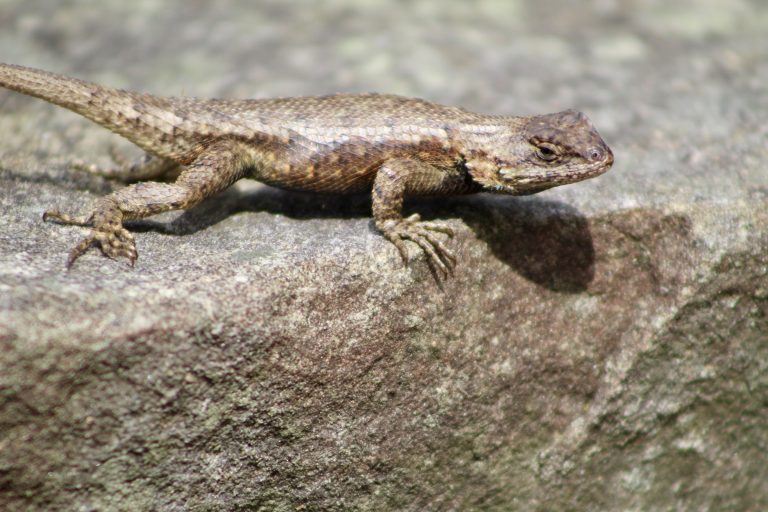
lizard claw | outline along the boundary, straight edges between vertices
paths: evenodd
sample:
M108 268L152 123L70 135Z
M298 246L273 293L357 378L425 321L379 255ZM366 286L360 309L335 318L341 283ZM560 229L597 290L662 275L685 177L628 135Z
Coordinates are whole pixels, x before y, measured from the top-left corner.
M87 217L75 217L52 210L44 213L43 220L47 221L51 220L64 224L84 226L90 225L94 226L89 235L78 243L69 254L66 265L68 269L72 267L75 261L91 247L97 245L105 256L114 259L121 257L127 257L132 268L138 256L135 246L135 241L132 233L125 229L120 221L103 219L102 222L94 223L95 214ZM105 215L99 215L100 219Z
M456 259L451 252L434 234L435 232L444 234L452 238L455 233L452 227L442 223L421 221L417 213L404 219L387 221L382 224L381 229L386 238L396 246L405 264L408 265L408 255L404 240L409 240L417 244L426 255L428 265L435 275L439 273L445 278L453 274L456 263Z
M76 260L86 252L91 246L98 245L102 253L106 256L112 259L116 259L120 257L124 257L128 258L130 266L133 267L138 256L135 246L135 241L133 235L121 226L102 226L93 229L90 234L75 246L70 253L67 262L67 269L71 268Z

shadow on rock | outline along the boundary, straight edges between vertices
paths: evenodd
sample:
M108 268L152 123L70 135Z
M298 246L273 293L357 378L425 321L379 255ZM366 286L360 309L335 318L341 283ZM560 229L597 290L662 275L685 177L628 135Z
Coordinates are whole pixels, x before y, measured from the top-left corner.
M454 218L458 216L487 244L494 255L526 278L551 290L572 293L583 291L594 277L594 247L585 217L565 203L531 197L522 198L482 195L443 199L414 199L406 202L405 215L419 212L425 220ZM288 191L267 187L247 192L231 189L181 214L170 223L150 220L133 221L129 226L136 231L155 231L177 235L188 235L207 228L234 214L242 212L267 212L297 219L340 218L371 218L371 204L369 195L323 195Z
M584 291L594 277L595 250L586 218L574 208L564 203L535 197L494 196L482 195L454 199L450 209L441 207L433 212L438 217L450 217L459 215L478 237L487 243L490 250L497 258L534 283L554 291L572 293Z
M191 209L182 211L180 215L170 222L157 221L146 219L131 221L126 223L132 231L140 232L153 231L175 235L189 235L212 226L233 215L243 212L265 212L282 215L296 219L341 218L365 218L371 216L371 202L369 195L326 195L289 191L265 186L253 191L244 192L233 188L227 190L207 200Z

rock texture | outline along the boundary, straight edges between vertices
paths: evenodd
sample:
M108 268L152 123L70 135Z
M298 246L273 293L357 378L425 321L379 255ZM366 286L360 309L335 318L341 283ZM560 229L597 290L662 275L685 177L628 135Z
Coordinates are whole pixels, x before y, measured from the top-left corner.
M767 510L768 496L768 91L768 10L763 2L679 2L593 1L572 8L558 2L468 2L401 5L336 0L311 9L298 2L164 2L63 3L53 13L43 0L5 1L0 9L2 60L73 74L110 84L161 93L246 97L370 90L403 93L489 112L526 114L575 107L587 111L613 148L618 162L610 173L595 180L525 198L481 196L411 202L409 208L431 218L450 219L460 233L454 243L461 261L455 278L437 287L422 259L403 270L395 249L372 229L367 198L314 197L245 184L191 211L135 223L140 257L135 270L89 253L68 273L62 271L66 253L83 230L41 223L45 208L80 209L115 185L67 168L75 157L103 162L114 137L73 114L0 90L0 466L0 508L7 510L483 510Z

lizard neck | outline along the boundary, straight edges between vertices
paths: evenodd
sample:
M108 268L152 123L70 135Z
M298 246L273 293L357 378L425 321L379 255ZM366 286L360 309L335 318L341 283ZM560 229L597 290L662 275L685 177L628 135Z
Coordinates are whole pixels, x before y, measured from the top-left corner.
M507 146L510 142L519 140L522 136L526 118L505 116L478 116L477 118L464 122L457 126L454 131L454 136L463 155L468 158L491 154L500 147Z
M463 124L458 133L460 140L460 151L467 174L473 183L473 188L491 192L518 193L505 185L500 179L499 172L502 167L514 166L524 161L527 144L525 140L525 124L528 118L518 117L496 116L481 117L477 122Z

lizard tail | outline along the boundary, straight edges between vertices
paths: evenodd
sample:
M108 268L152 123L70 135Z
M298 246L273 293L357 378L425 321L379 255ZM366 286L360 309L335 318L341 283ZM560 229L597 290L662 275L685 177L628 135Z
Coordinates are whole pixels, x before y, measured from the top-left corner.
M77 79L41 70L15 65L0 63L0 86L41 99L68 109L85 117L130 140L146 150L155 152L159 149L148 143L150 138L137 136L142 132L136 129L136 124L140 119L152 118L155 126L150 126L143 122L144 129L153 128L159 132L169 131L173 128L167 119L170 107L169 102L161 97L116 89Z

